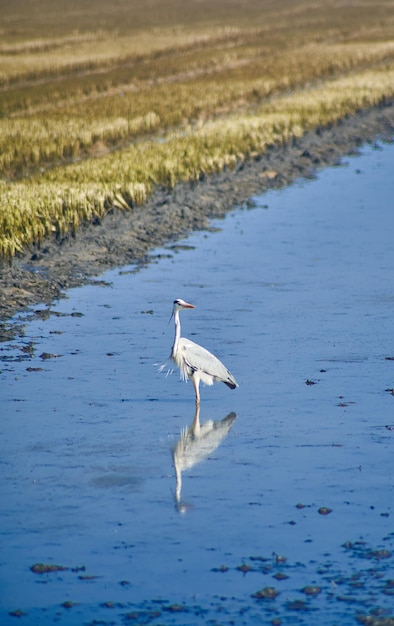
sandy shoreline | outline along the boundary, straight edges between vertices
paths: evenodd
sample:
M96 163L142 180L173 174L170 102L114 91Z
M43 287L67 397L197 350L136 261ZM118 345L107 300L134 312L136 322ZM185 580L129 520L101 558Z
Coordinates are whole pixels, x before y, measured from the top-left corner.
M267 189L283 187L300 177L310 177L318 168L338 163L341 157L354 151L366 142L391 141L394 137L394 102L385 106L361 112L330 128L320 129L286 145L272 148L258 158L238 165L234 170L203 178L198 182L180 184L173 190L158 189L145 205L127 213L116 211L108 215L101 223L81 228L75 237L58 242L49 240L15 259L11 265L3 264L0 269L0 340L11 336L12 326L7 321L16 313L31 305L50 302L61 297L68 288L83 285L110 268L146 260L151 249L177 238L192 230L206 228L209 224L209 218L223 216L235 206L247 201L251 196Z

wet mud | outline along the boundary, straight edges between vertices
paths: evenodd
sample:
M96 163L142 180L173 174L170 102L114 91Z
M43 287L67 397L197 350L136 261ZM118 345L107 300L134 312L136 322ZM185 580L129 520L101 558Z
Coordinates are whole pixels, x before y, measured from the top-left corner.
M298 178L313 176L318 168L337 163L343 155L352 153L365 143L377 140L391 141L394 134L394 107L392 102L383 107L360 112L329 128L321 128L287 144L271 148L257 159L241 163L233 170L227 170L219 174L201 178L198 182L179 184L174 190L157 189L146 204L128 213L117 211L108 214L101 222L81 228L75 236L60 241L48 240L15 259L10 265L4 262L0 268L0 341L10 338L18 329L7 321L17 312L35 303L49 303L63 296L66 289L88 283L107 269L136 262L146 263L153 248L175 239L193 230L207 229L210 218L223 216L235 206L248 202L253 194L261 193L268 189L277 189L288 185Z

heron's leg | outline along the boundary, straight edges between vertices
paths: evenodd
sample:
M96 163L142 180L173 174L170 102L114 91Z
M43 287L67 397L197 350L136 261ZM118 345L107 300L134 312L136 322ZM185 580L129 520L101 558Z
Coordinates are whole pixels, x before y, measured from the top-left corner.
M195 392L196 398L196 408L197 410L200 406L200 400L199 385L200 381L199 377L194 374L192 377L191 377Z
M196 409L192 425L190 430L193 435L198 438L200 434L200 422L199 418L200 414L200 405L196 405Z
M181 500L181 499L182 478L178 463L175 463L176 483L176 491L175 496L176 504L179 505Z

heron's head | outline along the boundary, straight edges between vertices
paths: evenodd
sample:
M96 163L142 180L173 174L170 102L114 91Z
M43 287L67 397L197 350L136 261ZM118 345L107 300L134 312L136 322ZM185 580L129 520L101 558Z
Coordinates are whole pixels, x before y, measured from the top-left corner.
M191 309L195 308L195 306L184 301L185 300L179 299L175 299L173 305L173 313L174 313L178 310L187 309Z

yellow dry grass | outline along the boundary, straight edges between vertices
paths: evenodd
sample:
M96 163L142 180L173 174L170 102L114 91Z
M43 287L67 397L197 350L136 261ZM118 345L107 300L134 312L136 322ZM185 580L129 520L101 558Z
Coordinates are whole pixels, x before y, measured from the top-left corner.
M111 13L104 0L70 6L60 22L56 17L51 0L29 0L28 7L35 9L33 19L27 20L19 0L6 7L0 50L0 172L0 256L7 258L45 237L75 232L79 225L116 207L126 210L143 203L156 184L174 186L178 181L194 179L264 151L269 144L284 142L314 127L336 122L343 116L394 98L394 6L387 0L365 0L356 6L334 0L306 0L277 2L246 0L242 7L220 0L183 3L179 0L151 0L143 10L137 0L120 0Z

